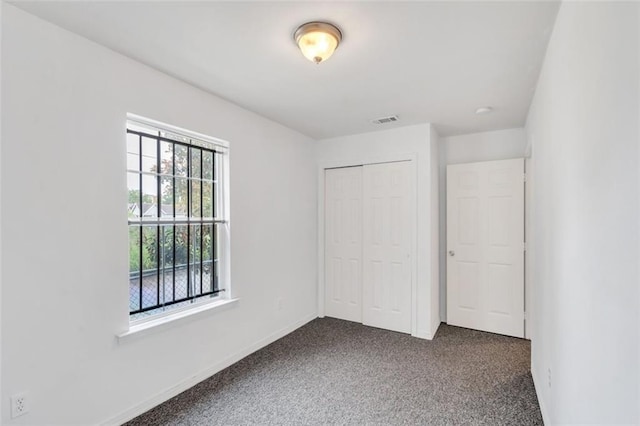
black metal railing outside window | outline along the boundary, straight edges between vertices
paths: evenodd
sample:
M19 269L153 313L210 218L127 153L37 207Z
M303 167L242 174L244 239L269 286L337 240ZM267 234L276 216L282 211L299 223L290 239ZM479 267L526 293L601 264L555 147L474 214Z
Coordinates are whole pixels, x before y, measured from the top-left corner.
M226 223L223 219L221 173L224 153L210 143L129 121L127 125L127 172L128 192L130 319L134 320L191 304L204 298L215 297L224 290L220 284L221 227Z

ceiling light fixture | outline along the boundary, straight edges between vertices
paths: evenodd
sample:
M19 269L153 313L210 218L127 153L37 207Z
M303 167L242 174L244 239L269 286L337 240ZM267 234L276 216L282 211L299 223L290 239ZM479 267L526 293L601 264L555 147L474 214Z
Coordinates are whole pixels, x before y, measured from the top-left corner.
M486 114L487 114L493 111L493 108L489 106L484 106L486 107L480 107L476 109L475 113L479 115Z
M314 21L303 24L294 32L294 39L304 56L311 61L317 64L326 60L331 56L342 40L342 32L335 26L325 22Z

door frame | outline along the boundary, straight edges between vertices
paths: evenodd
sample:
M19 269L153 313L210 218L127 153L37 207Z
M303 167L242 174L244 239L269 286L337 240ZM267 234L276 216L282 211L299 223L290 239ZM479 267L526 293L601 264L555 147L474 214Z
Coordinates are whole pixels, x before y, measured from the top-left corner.
M417 249L417 192L418 188L417 171L417 153L408 153L404 154L391 154L383 156L369 157L362 159L340 160L325 161L320 163L317 170L318 182L318 237L318 317L323 318L325 314L325 196L325 170L334 168L353 167L377 164L408 161L410 165L410 174L413 186L409 200L409 207L411 214L411 219L414 232L411 239L411 335L418 338L417 325L418 299L417 294L417 261L416 257Z

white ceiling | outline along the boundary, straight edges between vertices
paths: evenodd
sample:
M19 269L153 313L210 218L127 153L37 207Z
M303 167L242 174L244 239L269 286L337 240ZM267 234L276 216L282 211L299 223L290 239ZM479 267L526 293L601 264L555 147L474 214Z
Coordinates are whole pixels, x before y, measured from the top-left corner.
M18 7L296 130L315 138L325 138L427 122L434 123L442 136L519 127L524 123L558 7L558 2L271 2L18 2ZM343 31L343 43L327 62L315 65L303 57L291 38L297 26L310 20L327 20L338 25ZM400 117L400 122L386 125L370 124L371 119L395 114ZM487 115L475 115L475 108L491 105L495 111Z

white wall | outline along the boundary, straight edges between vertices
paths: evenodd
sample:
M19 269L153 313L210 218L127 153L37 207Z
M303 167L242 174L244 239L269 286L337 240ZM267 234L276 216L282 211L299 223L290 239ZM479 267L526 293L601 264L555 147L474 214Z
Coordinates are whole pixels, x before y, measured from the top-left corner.
M534 160L530 157L531 149L527 149L527 156L525 159L525 170L526 174L525 191L525 239L526 248L525 257L525 338L531 340L533 334L532 329L535 318L535 308L533 302L533 298L535 282L535 273L533 265L535 253L534 228L534 223L532 218L535 186L534 169L533 171Z
M2 243L1 245L2 237L2 198L0 193L0 384L1 384L3 376L2 369L2 329L1 325L2 311L2 269ZM0 102L0 189L2 186L2 108L2 102ZM0 101L2 98L2 84L3 80L2 75L3 74L2 69L2 31L0 28ZM2 21L4 2L0 0L0 24ZM3 419L4 407L0 400L0 419ZM1 387L0 385L0 398L2 398Z
M208 374L316 316L316 173L312 140L304 136L151 69L25 13L10 5L2 4L2 155L1 159L2 303L2 424L93 424L137 413L145 402L158 402L193 379ZM230 141L232 256L232 283L241 300L238 306L193 320L142 338L119 344L114 336L128 327L128 240L126 205L125 123L127 111ZM30 391L31 413L12 421L8 419L9 396L18 391ZM283 310L276 311L275 298L283 297Z
M447 137L440 138L439 193L440 255L440 313L442 321L446 321L446 200L446 165L485 161L501 160L524 157L527 141L525 132L523 128L502 130Z
M446 145L446 158L447 164L456 164L474 162L499 160L524 157L526 143L526 135L523 128L509 129L448 137L442 139L441 143Z
M430 253L431 259L430 263L431 277L430 281L431 295L430 301L431 307L431 317L430 319L433 336L441 322L440 302L441 296L441 291L439 283L440 277L440 259L441 255L440 244L440 208L439 201L440 195L439 191L440 181L440 165L439 136L433 125L430 128L430 201L430 222L431 226L430 241Z
M639 182L639 40L640 16L638 3L604 3L566 2L561 5L527 121L526 129L532 142L533 191L534 293L534 318L532 342L532 373L545 419L549 423L592 424L639 423L639 311Z
M432 260L431 249L432 231L431 194L432 190L431 157L432 148L430 144L431 128L429 124L396 128L388 130L327 139L318 141L316 145L316 152L319 170L323 167L350 164L354 165L379 161L387 161L408 155L415 155L417 166L417 256L417 325L416 336L429 339L433 337L439 324L432 323L431 318L433 312L438 310L438 300L432 300ZM317 178L321 180L323 174L319 173Z

